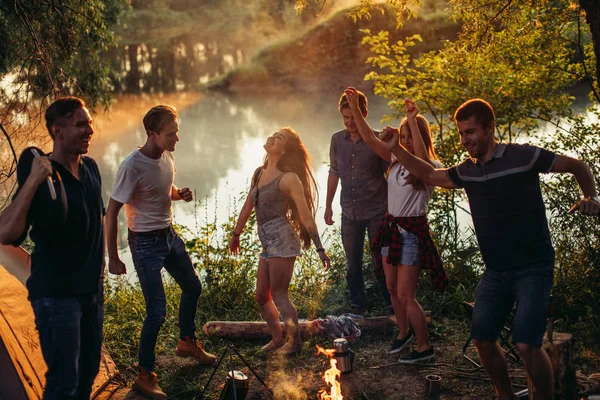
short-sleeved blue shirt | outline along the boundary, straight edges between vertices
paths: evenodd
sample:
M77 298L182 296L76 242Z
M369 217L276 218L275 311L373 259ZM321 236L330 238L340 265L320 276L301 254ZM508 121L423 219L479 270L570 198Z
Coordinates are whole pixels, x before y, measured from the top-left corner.
M526 144L498 144L489 161L482 163L469 159L447 171L449 178L458 186L465 189L468 197L476 234L486 268L503 271L517 269L539 263L554 263L554 254L539 182L539 173L550 172L556 161L556 155L544 149Z
M383 214L387 211L387 183L385 176L389 163L377 155L361 138L357 142L353 142L349 133L345 129L332 134L330 149L330 174L338 176L341 182L341 190L340 201L343 215L353 220L367 220Z

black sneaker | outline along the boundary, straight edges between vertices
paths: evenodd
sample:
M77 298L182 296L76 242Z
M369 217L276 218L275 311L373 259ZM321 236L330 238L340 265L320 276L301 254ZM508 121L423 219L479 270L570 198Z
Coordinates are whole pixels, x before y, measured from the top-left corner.
M427 360L432 359L435 355L433 345L429 349L422 352L419 352L415 350L408 354L400 357L398 360L399 363L406 364L418 363Z
M400 339L397 338L393 340L393 341L390 347L387 351L388 354L393 354L401 352L408 344L414 340L415 336L414 331L410 328L407 334L404 338Z

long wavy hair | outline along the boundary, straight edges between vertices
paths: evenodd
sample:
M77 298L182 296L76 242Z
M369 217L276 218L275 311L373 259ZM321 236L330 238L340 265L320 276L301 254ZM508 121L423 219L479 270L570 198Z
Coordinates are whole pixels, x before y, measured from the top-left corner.
M419 114L416 119L418 128L426 148L429 158L433 160L438 160L433 144L433 141L429 123L426 118ZM424 190L425 187L423 182L413 175L409 174L405 183L412 185L415 190ZM399 128L400 133L405 126L411 136L412 134L409 127L407 118L404 118L401 122ZM394 160L388 170L388 179L390 178L389 173L395 165L399 164L399 160ZM400 168L396 175L396 180L400 172Z
M287 142L284 149L284 153L278 161L276 167L283 172L294 172L299 178L303 186L304 194L310 213L314 218L316 209L314 199L318 197L318 192L315 180L310 168L311 159L298 134L291 127L284 127L279 130L287 131ZM311 245L311 239L308 231L301 222L296 205L292 202L290 211L288 218L295 229L298 233L303 244L303 248L306 249ZM267 153L264 160L263 169L267 166L269 161Z

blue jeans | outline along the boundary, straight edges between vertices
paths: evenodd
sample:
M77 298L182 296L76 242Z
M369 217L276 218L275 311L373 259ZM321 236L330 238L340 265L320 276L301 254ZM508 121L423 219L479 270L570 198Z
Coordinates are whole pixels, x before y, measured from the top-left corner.
M40 298L31 302L35 317L36 327L39 332L42 353L48 368L46 375L46 383L43 396L44 400L58 399L63 400L73 399L80 400L89 400L94 380L99 370L101 357L102 329L104 314L103 294L101 290L98 294L74 297L60 298Z
M420 262L420 257L418 241L418 236L405 230L402 227L398 226L399 231L402 239L402 243L400 264L410 266L419 266ZM384 259L389 255L389 246L381 247L381 254Z
M342 239L347 261L347 269L346 278L350 294L351 304L360 308L365 308L365 289L363 269L363 261L365 233L368 233L369 243L370 245L378 232L381 221L383 218L383 213L367 220L354 220L349 218L342 213L342 220L341 227ZM382 278L378 281L386 305L391 304L389 293L387 289L384 277L382 273ZM371 255L374 264L376 262Z
M169 233L150 236L137 236L130 234L128 240L135 268L140 282L146 305L146 316L144 320L140 339L139 360L139 365L149 371L154 371L155 365L155 347L159 331L165 320L166 314L166 299L162 280L161 271L163 266L180 287L182 291L179 308L179 321L180 337L195 337L195 318L198 299L201 293L201 284L184 244L183 240L171 229Z

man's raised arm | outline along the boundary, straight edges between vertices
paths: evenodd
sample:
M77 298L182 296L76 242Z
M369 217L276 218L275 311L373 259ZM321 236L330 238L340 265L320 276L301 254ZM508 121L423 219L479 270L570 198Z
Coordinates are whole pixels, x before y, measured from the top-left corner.
M31 170L23 185L9 206L0 215L0 243L6 245L11 244L18 240L23 234L27 228L27 216L31 203L39 185L47 179L52 173L52 168L50 160L46 157L39 157L33 159Z
M399 161L409 172L420 180L430 185L453 189L459 188L449 177L445 168L435 169L432 165L408 152L399 142L399 134L398 129L389 127L385 129L392 134L387 137L384 143Z

